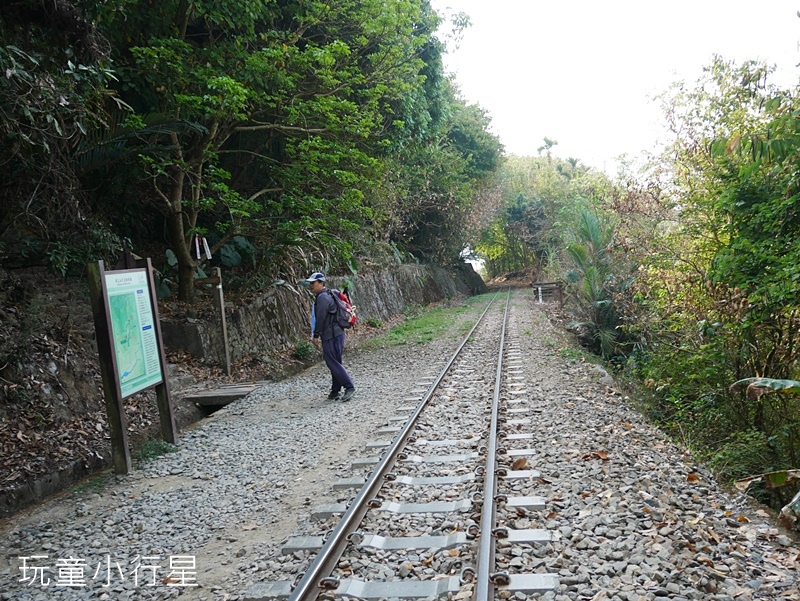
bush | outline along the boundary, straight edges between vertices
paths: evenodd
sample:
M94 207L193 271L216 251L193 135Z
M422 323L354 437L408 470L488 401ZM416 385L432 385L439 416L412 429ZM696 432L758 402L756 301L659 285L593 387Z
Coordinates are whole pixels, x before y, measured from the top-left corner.
M297 342L294 348L293 352L293 356L297 359L301 361L305 361L310 359L314 355L315 351L315 347L310 341L306 340L302 340Z
M735 433L713 456L709 462L710 468L723 479L728 480L743 478L764 472L766 467L772 463L768 440L765 434L756 430Z
M145 442L136 454L134 458L136 464L140 466L153 460L167 453L174 452L178 450L177 446L160 439L152 439Z

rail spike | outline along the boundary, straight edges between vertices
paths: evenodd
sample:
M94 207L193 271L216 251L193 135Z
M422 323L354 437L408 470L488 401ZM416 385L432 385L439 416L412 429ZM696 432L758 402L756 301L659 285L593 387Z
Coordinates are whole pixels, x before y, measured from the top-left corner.
M300 580L305 575L305 571L302 571L298 573L290 586L290 590L293 591L297 586Z
M492 534L499 539L507 539L509 536L509 531L507 527L500 526L492 530Z
M355 531L347 535L346 539L350 542L356 545L360 544L364 540L364 536L363 532Z
M319 581L319 588L325 591L330 591L334 590L338 588L340 584L340 580L337 578L331 576L323 578Z
M506 586L511 583L511 578L508 572L495 572L490 575L490 579L492 583L496 586Z

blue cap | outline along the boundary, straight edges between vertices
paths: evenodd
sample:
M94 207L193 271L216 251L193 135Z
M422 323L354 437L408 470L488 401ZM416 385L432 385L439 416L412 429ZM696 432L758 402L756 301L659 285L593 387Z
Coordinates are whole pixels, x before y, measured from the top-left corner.
M312 273L310 277L303 281L310 282L318 281L325 282L325 275L319 272L314 272L316 273Z

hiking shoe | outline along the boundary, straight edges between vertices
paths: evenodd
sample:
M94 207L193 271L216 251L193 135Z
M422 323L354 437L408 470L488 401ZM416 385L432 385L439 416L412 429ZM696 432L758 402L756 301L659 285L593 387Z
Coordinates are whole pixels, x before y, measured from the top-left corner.
M341 396L341 401L344 402L349 401L353 397L355 392L355 388L347 388L349 389L345 389L345 391L342 397Z
M335 392L331 391L327 397L326 400L333 401L337 400L339 396L339 391Z

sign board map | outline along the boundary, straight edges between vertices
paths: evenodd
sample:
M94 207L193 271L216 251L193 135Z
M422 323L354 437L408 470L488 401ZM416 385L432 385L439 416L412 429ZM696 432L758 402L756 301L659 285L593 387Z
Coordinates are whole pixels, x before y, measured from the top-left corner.
M162 382L163 378L159 356L159 350L154 321L146 269L111 271L104 273L114 350L122 398L125 398L139 391Z

